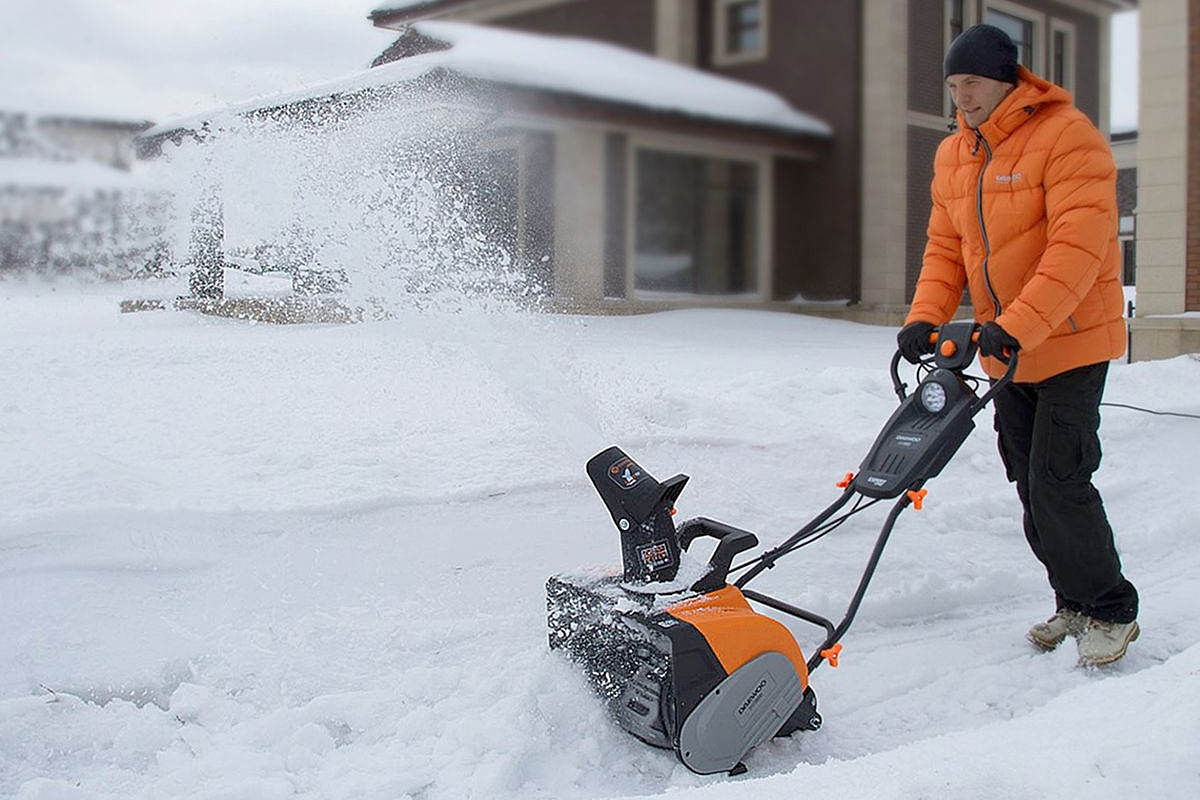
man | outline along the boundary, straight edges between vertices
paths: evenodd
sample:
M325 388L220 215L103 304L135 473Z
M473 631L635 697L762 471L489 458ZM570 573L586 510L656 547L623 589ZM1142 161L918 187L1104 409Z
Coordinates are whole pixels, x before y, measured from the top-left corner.
M1090 478L1100 462L1099 407L1109 361L1123 354L1126 340L1119 266L1114 163L1106 141L1063 90L1016 64L1017 49L1003 30L978 24L955 38L944 60L944 79L957 109L958 129L942 142L935 158L928 240L910 313L897 338L900 351L913 362L932 350L929 332L954 316L967 289L981 327L979 343L983 368L994 379L1003 374L1008 353L1019 353L1015 378L994 400L1000 454L1023 506L1025 535L1035 555L1043 563L1056 598L1056 614L1029 629L1028 639L1042 649L1053 649L1069 635L1077 637L1080 663L1093 666L1118 660L1138 634L1136 588L1124 578L1103 503Z

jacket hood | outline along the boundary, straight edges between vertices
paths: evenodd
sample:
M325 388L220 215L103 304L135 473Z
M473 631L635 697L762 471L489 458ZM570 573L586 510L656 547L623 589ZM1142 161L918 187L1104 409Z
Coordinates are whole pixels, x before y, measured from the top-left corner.
M1042 107L1054 105L1072 105L1072 97L1066 90L1038 76L1023 66L1018 66L1018 84L991 113L978 130L990 143L994 144L1004 139ZM968 126L962 112L958 110L956 116L959 132L971 136L975 130Z

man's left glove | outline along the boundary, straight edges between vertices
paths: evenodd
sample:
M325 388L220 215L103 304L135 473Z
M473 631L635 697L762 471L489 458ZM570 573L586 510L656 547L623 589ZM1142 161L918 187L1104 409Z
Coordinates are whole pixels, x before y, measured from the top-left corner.
M991 321L984 324L980 330L978 342L980 353L984 356L995 357L1006 363L1012 353L1017 352L1020 348L1019 342L1006 331L997 322Z

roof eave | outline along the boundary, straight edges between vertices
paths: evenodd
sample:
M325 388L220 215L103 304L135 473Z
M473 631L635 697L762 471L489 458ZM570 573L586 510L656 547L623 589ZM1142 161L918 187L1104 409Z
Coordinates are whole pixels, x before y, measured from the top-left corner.
M454 93L473 89L486 106L503 102L505 112L541 117L555 121L612 126L616 128L651 130L693 139L700 138L765 149L780 155L797 158L813 158L828 145L834 136L821 131L808 131L746 121L705 116L678 110L649 107L632 103L466 76L448 68L440 67L420 76L377 86L261 105L232 113L233 118L281 113L302 113L304 109L332 105L362 93L397 90L405 84L423 81L444 87L453 87ZM139 157L150 158L159 152L164 142L197 135L223 116L218 113L203 123L160 130L136 138Z

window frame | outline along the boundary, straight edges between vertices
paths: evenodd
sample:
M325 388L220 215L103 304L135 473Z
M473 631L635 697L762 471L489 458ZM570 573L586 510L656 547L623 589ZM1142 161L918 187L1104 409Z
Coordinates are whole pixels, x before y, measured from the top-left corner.
M1031 71L1039 75L1045 75L1044 65L1046 58L1046 14L1007 0L986 0L983 7L982 21L987 22L988 11L994 11L1018 18L1031 24L1030 62L1027 66Z
M1055 83L1052 73L1054 67L1055 47L1055 36L1060 33L1064 34L1065 50L1063 61L1063 83L1057 84L1074 94L1075 89L1076 75L1075 63L1077 50L1077 41L1076 26L1068 21L1057 18L1051 18L1049 27L1050 31L1047 43L1047 56L1048 66L1046 78Z
M712 59L714 66L728 66L765 60L769 54L770 10L769 0L716 0L713 4L713 29L714 35ZM760 9L761 29L760 43L758 49L743 51L730 51L730 32L727 25L729 8L749 2L757 3Z
M944 37L943 55L948 52L950 46L956 37L951 24L953 7L956 2L962 3L963 11L961 23L963 31L978 23L978 8L976 3L971 0L946 0L944 11ZM951 118L956 117L956 109L948 91L944 91L943 110L944 116Z

